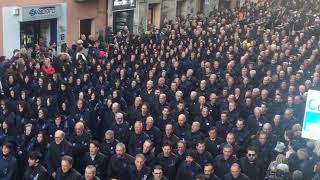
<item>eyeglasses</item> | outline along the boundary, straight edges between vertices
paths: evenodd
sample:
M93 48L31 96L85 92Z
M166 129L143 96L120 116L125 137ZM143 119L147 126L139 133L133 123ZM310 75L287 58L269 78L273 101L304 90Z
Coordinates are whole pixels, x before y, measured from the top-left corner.
M249 157L253 157L257 155L255 154L248 154Z

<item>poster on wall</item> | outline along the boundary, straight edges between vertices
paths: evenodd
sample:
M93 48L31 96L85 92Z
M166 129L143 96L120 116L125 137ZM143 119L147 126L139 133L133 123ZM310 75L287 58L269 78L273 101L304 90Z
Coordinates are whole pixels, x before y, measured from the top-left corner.
M128 10L136 8L136 0L113 0L113 11Z
M302 137L305 138L316 140L320 141L320 130L319 132L320 126L320 91L313 90L309 90L308 93L307 99L305 112L303 125L302 132Z

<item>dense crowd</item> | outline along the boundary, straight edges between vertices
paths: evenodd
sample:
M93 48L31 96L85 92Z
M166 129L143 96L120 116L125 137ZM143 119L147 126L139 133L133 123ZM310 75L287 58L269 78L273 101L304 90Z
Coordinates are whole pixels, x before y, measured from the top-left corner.
M319 17L299 3L283 5L284 9L274 9L268 2L264 7L248 3L245 8L212 12L209 17L202 14L180 17L175 21L164 21L160 29L155 28L141 36L130 33L126 27L121 31L116 33L109 44L93 36L83 36L69 48L65 44L58 54L54 41L48 48L42 40L15 51L11 59L2 58L0 64L1 81L0 86L0 145L2 149L0 160L0 180L46 180L50 179L65 180L95 179L132 180L234 180L291 180L320 180L320 162L318 154L317 142L302 138L301 134L306 98L309 89L320 90L319 31Z

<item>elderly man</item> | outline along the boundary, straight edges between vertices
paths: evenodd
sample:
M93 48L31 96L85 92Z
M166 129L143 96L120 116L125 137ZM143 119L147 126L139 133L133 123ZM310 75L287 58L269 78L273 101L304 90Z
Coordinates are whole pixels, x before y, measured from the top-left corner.
M55 141L50 144L46 158L46 163L48 171L54 178L56 175L57 168L60 167L61 157L63 157L65 155L73 156L73 146L68 142L70 141L65 140L65 134L63 131L59 130L55 132L54 140Z
M111 179L113 178L117 179L122 180L130 179L130 166L131 168L134 164L134 159L131 155L127 154L126 153L126 148L124 144L122 143L118 143L116 146L116 154L111 157L107 171L107 179Z

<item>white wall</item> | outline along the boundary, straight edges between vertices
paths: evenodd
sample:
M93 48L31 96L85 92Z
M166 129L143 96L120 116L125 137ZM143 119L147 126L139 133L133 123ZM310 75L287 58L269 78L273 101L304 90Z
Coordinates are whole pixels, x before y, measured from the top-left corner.
M18 8L16 7L3 7L2 11L3 15L3 51L5 56L9 58L12 56L12 53L14 49L20 49L20 16L16 16L12 15L13 9ZM61 15L57 20L57 39L58 51L60 51L61 45L61 44L66 42L67 38L67 4L65 3L61 3ZM61 40L61 34L64 34L64 40ZM50 36L50 33L48 33L48 38L47 36L48 40ZM20 12L21 14L21 10L20 8Z
M16 16L12 15L13 9L17 7L4 7L2 8L3 26L3 50L4 56L8 57L6 58L11 58L14 49L20 49L20 27L19 16Z

